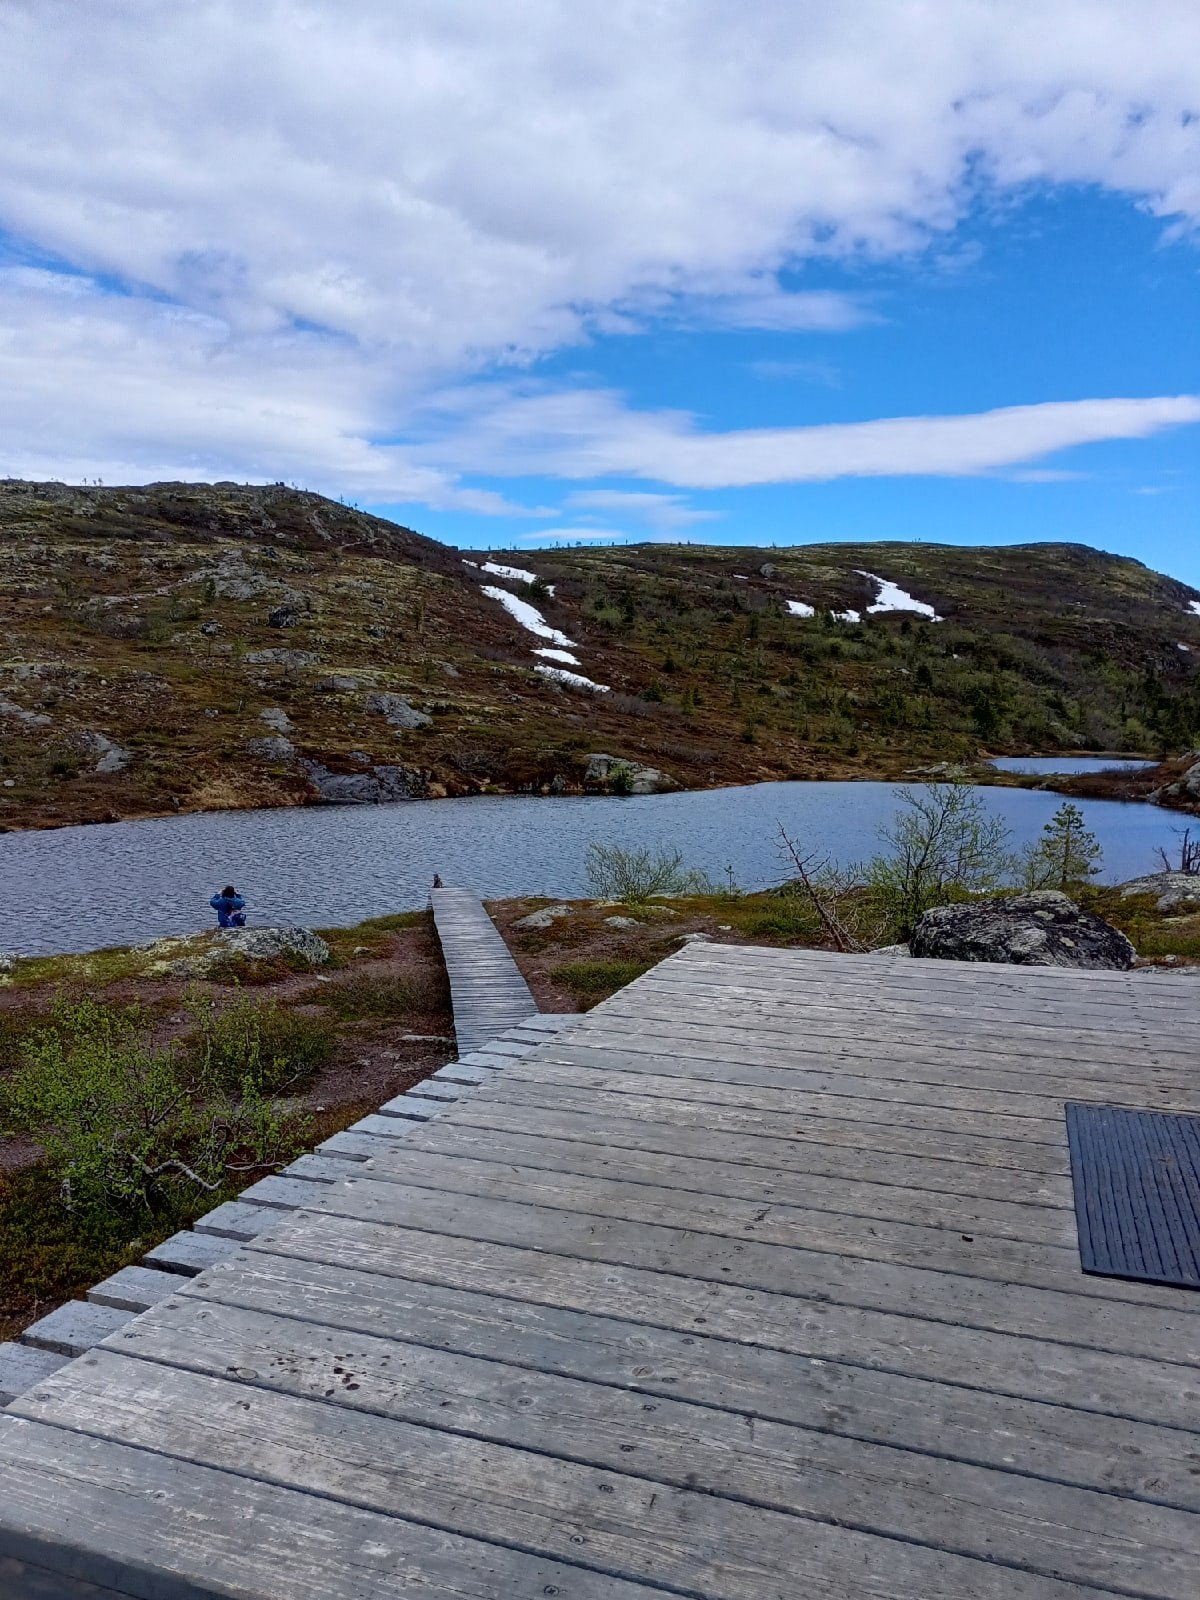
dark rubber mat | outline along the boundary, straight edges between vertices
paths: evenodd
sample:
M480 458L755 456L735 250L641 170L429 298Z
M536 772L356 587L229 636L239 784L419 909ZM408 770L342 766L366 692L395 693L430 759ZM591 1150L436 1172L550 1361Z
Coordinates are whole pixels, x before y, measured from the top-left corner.
M1067 1103L1066 1112L1081 1262L1084 1272L1200 1289L1200 1116L1146 1112L1111 1106Z

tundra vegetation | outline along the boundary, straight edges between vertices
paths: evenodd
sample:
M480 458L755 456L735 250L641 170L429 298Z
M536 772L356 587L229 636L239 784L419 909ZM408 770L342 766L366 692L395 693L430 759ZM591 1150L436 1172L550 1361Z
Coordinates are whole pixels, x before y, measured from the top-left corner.
M651 545L500 555L537 577L533 585L483 572L477 558L332 501L286 488L178 484L119 490L0 482L0 827L23 827L221 807L310 803L331 790L350 798L627 788L636 767L649 764L689 787L782 778L901 777L925 765L1033 750L1180 752L1200 740L1200 617L1189 608L1197 592L1134 561L1063 543L986 549L915 544L805 545L776 549ZM571 640L579 676L610 687L600 694L546 676L534 649L545 645L483 590L497 585L537 608L547 625ZM873 609L879 592L876 572L938 614ZM589 757L599 750L620 758L606 781L588 779Z

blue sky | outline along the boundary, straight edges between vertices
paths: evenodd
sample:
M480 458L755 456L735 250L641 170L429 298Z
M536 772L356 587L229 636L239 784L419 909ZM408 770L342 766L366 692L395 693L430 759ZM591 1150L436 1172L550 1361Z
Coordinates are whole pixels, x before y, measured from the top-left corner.
M678 408L697 413L710 428L781 427L929 414L967 413L1098 395L1180 395L1195 392L1200 378L1200 253L1194 238L1164 239L1163 224L1123 198L1074 186L1023 193L1004 206L979 204L948 239L895 263L856 266L818 265L798 276L796 287L853 295L871 317L856 328L834 332L712 331L671 327L630 336L610 335L540 363L530 376L547 384L618 389L639 409ZM622 534L761 544L874 538L973 543L1066 539L1129 554L1200 583L1200 434L1186 425L1143 439L1084 444L987 474L966 476L872 477L683 494L665 507L666 525L583 506L563 521L581 531L610 527ZM463 544L543 546L538 520L426 512L420 525L435 536ZM542 477L481 477L476 483L532 505L562 502L562 483ZM615 477L606 486L630 493L671 487ZM709 520L672 527L671 513L685 503ZM380 505L384 513L404 516L410 507Z
M532 548L572 539L684 538L762 544L834 539L1077 540L1122 551L1199 584L1200 335L1200 9L1190 0L857 1L624 0L597 19L571 0L527 0L518 10L476 0L290 0L243 9L219 0L148 9L129 0L13 0L0 11L0 49L8 66L0 123L0 474L118 483L177 478L292 482L358 503L463 546Z

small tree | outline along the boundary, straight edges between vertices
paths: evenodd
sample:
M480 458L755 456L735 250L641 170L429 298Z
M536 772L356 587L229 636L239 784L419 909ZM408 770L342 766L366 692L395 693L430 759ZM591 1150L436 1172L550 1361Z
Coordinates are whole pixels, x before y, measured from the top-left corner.
M1064 802L1044 826L1041 837L1026 848L1023 854L1024 879L1027 889L1054 889L1062 891L1080 887L1097 874L1102 856L1102 850L1095 836L1086 828L1083 812L1072 802Z
M712 887L702 872L684 868L682 852L664 847L626 847L592 841L586 851L585 868L589 882L599 898L639 905L656 896L707 893Z
M891 822L879 831L888 853L875 857L866 868L866 880L897 938L908 939L919 917L933 906L998 888L1010 868L1009 831L1001 818L989 814L980 798L961 777L897 791L902 803Z

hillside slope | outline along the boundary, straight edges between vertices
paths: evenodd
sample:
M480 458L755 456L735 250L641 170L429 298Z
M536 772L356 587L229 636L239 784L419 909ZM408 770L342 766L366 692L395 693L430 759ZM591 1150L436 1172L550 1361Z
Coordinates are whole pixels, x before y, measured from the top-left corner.
M488 557L456 551L389 522L287 487L166 484L127 489L35 484L0 482L0 827L40 826L193 809L520 790L570 792L588 786L588 755L600 751L661 768L685 786L785 778L891 776L924 764L1029 748L1182 749L1199 738L1200 592L1130 561L1069 544L974 548L903 544L809 545L780 550L657 545ZM907 609L914 600L942 621Z

